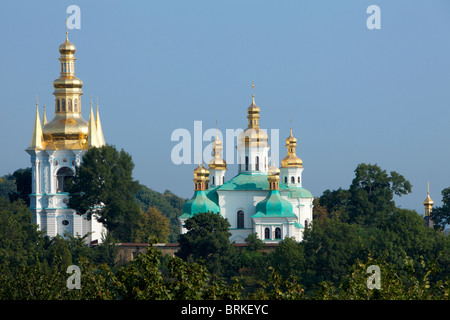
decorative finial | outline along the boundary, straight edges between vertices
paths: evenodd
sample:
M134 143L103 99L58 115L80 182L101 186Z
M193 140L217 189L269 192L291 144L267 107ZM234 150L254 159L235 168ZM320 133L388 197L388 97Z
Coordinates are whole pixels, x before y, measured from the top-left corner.
M98 101L98 96L97 98L97 106L96 104L97 110L99 106Z
M65 21L66 25L66 40L68 40L68 23L67 16Z
M36 107L38 107L38 95L36 95Z
M254 97L254 88L255 86L253 80L252 81L252 97Z
M427 183L427 195L429 195L429 180Z

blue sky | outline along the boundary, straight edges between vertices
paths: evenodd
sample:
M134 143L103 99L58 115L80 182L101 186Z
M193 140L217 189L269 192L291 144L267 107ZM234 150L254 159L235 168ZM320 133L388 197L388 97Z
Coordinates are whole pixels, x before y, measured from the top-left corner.
M246 110L251 102L251 80L255 83L255 102L261 109L261 128L279 130L280 159L286 155L285 143L292 117L294 134L299 140L297 153L304 163L303 184L317 197L326 189L348 188L359 163L376 163L387 171L397 171L413 184L412 194L396 199L397 205L422 212L428 179L432 198L440 206L441 190L449 186L450 160L450 2L446 1L222 1L15 1L0 1L0 31L2 43L0 54L0 148L0 176L31 165L26 151L31 138L37 94L41 108L46 103L49 121L53 116L54 99L52 83L59 75L58 47L64 41L66 10L69 5L78 5L81 10L81 30L69 30L69 38L77 47L76 75L84 81L82 103L83 117L88 120L90 95L99 100L103 131L107 142L130 153L135 163L134 178L158 192L168 189L185 198L193 195L192 171L195 165L174 165L171 159L171 150L178 143L171 141L171 132L182 127L193 133L194 121L202 121L203 129L215 128L217 118L220 130L247 128ZM368 30L366 8L373 3L381 8L381 30ZM230 179L236 172L235 166L231 166L225 178Z

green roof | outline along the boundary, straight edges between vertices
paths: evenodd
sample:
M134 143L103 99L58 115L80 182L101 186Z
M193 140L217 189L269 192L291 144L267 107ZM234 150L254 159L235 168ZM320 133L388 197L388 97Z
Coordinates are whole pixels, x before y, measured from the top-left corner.
M313 198L311 192L304 188L300 187L290 187L288 197L291 198Z
M271 190L265 199L261 201L257 204L255 209L256 213L251 218L268 217L297 217L293 212L293 208L291 203L283 198L281 196L278 190Z
M189 218L198 213L210 212L215 213L220 213L220 209L218 205L214 202L208 198L205 191L195 191L193 198L185 202L182 209L183 214L179 218Z
M295 222L294 225L295 227L300 229L304 229L304 226L301 224L297 222Z
M218 199L218 195L216 191L220 186L215 186L210 188L205 191L206 192L206 196L217 205L219 205Z
M217 190L269 190L268 175L266 174L258 174L240 173L216 189ZM286 190L289 188L280 182L279 187L280 190Z

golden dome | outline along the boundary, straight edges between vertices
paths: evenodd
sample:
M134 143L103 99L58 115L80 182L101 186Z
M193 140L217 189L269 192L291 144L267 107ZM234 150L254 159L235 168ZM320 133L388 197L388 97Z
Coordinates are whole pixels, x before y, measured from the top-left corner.
M66 38L65 42L62 43L59 48L59 52L63 55L64 54L74 54L76 50L76 49L75 45L71 43L68 39L68 34L66 31Z
M431 206L435 203L434 202L430 197L428 194L427 197L424 201L424 203L423 201L424 206Z
M88 123L83 119L79 113L56 113L54 118L51 121L44 125L42 132L43 132L44 141L46 142L49 149L82 149L86 147L88 131Z
M280 169L274 165L272 164L268 169L268 175L270 176L279 175L280 173Z
M268 139L268 135L265 130L264 130L259 127L260 109L255 103L254 96L252 94L252 104L248 107L247 111L248 125L247 129L240 134L238 138L239 143L248 146L256 146L260 147L263 146L267 146Z
M222 153L223 145L222 141L218 138L218 134L216 132L216 137L214 141L212 142L213 156L209 163L209 169L223 170L227 170L227 165L225 160L222 157Z
M301 167L303 166L303 162L300 158L296 156L296 152L295 150L297 146L297 140L292 134L292 126L290 130L290 135L286 140L286 146L288 150L288 153L286 157L281 162L281 167L285 168L290 167Z

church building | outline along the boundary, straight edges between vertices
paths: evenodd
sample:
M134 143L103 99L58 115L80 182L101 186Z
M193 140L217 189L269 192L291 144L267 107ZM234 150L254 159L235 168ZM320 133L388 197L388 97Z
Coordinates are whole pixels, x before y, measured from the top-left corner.
M290 135L286 140L287 156L281 161L281 168L269 164L269 153L268 136L265 130L261 129L259 124L260 116L260 109L255 103L254 94L251 103L247 110L248 128L238 136L238 175L225 182L225 174L228 166L222 156L223 145L217 134L212 144L213 156L207 169L205 164L199 165L194 171L194 196L184 204L182 215L178 218L181 225L180 230L182 234L187 232L184 224L187 219L198 213L209 212L220 214L229 221L231 234L230 242L243 243L250 234L256 233L258 237L266 243L277 243L287 237L292 237L299 241L303 239L303 231L312 221L313 195L303 187L302 173L304 168L302 160L296 155L297 140L293 135L291 126Z
M44 108L42 124L39 115L38 103L36 103L36 113L31 142L26 151L31 156L32 174L32 193L30 197L30 207L35 221L41 230L45 230L49 237L72 235L87 236L86 243L96 241L101 242L102 236L106 229L96 219L94 214L91 220L87 220L85 215L79 215L67 206L69 195L66 189L66 179L74 175L76 167L80 165L82 157L90 147L102 147L105 143L97 105L96 118L91 104L90 117L87 123L83 118L81 100L83 81L75 76L75 59L74 55L76 48L68 39L68 33L66 30L66 40L59 46L60 58L60 76L53 82L55 101L54 118L48 123Z

